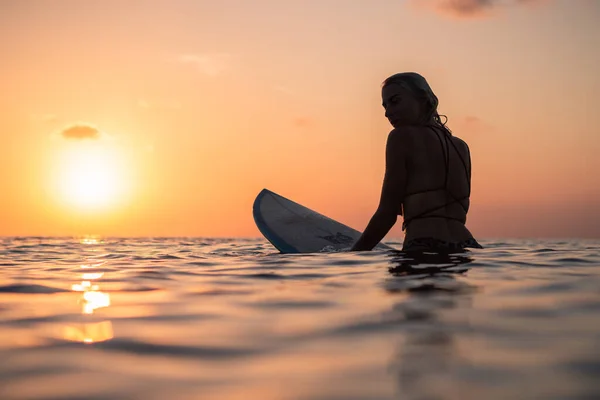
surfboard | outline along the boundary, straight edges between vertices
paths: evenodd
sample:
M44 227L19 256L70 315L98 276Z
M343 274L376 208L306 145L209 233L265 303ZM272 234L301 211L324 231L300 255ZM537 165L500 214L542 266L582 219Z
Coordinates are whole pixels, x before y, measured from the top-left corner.
M349 250L360 236L360 232L267 189L263 189L257 196L253 205L253 217L259 230L269 242L282 253L301 253L334 252ZM393 248L380 242L375 249L391 250Z

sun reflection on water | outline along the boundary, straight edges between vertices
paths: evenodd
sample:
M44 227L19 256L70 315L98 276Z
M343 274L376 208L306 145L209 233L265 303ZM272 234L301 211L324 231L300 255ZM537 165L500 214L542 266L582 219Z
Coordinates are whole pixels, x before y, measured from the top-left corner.
M63 331L63 335L64 339L89 344L110 340L114 337L113 333L112 324L110 321L103 321L98 323L85 323L76 325L66 326Z
M80 301L82 307L81 314L91 315L98 309L110 306L110 294L100 291L100 286L94 282L104 276L104 272L83 272L81 277L82 281L72 285L72 290L78 292L82 293ZM67 340L80 342L88 344L109 340L114 337L111 320L94 323L86 323L68 326L63 329L63 337ZM92 265L80 265L83 270L89 269L95 267Z
M99 244L100 242L101 241L97 238L92 236L86 236L88 237L81 238L80 241L81 244L85 244L89 245L94 244Z

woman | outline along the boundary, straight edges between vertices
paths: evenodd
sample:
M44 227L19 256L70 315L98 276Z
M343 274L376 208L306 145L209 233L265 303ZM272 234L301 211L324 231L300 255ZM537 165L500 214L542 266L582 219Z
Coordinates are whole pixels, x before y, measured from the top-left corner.
M471 172L471 163L469 149L466 143L453 135L441 120L437 110L438 100L424 77L416 73L410 72L396 74L385 80L382 86L382 102L386 116L394 128L388 136L386 147L386 169L379 206L362 235L350 250L371 250L390 230L400 214L404 216L403 229L406 233L402 251L433 251L438 252L459 251L468 247L481 248L465 225L469 204Z

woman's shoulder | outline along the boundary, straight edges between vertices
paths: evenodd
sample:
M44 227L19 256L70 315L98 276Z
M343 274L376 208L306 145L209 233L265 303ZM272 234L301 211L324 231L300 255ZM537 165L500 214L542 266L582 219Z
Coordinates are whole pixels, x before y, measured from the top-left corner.
M470 153L469 147L466 141L457 136L453 135L451 139L457 147L461 149L465 152L468 153Z
M388 135L388 140L390 140L398 142L402 141L406 143L411 142L414 136L422 133L423 127L419 126L399 126L401 127L396 127L392 129Z

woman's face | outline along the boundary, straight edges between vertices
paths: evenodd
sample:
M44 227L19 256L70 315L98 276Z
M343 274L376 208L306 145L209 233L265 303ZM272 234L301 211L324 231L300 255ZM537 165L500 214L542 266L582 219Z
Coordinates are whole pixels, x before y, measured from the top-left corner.
M401 126L414 125L418 125L423 109L421 102L417 99L412 91L401 84L395 83L390 83L382 88L382 104L385 110L385 115L388 119L394 128Z

